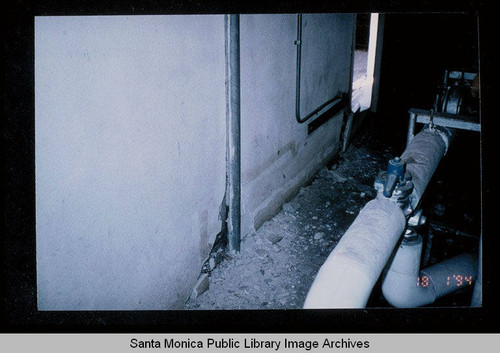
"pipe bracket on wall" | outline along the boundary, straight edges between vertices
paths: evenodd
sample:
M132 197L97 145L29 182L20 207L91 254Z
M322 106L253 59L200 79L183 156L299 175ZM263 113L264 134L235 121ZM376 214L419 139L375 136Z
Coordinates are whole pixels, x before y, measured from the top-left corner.
M318 117L308 124L308 134L310 134L339 113L347 107L348 107L348 102L347 95L342 95L337 99L339 99L337 103L330 107L329 109L318 115Z

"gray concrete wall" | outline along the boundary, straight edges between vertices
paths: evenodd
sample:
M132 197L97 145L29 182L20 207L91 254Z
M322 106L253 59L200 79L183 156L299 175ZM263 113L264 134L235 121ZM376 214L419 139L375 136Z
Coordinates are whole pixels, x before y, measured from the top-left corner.
M225 118L224 31L223 16L100 16L94 17L38 17L35 21L35 96L37 264L38 306L40 310L126 310L182 308L197 278L202 264L221 225L218 215L225 188Z
M331 119L310 135L307 134L307 123L298 124L295 115L296 53L297 15L243 15L241 19L241 93L242 167L242 235L250 233L279 211L282 204L293 197L324 163L338 151L342 122L342 113ZM304 14L303 18L302 49L301 114L306 115L340 91L346 92L350 89L351 61L351 48L355 26L355 14Z

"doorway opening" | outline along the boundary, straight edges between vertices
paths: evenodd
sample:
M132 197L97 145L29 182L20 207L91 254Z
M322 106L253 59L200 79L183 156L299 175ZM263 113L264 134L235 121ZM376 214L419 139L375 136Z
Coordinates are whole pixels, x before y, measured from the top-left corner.
M370 14L357 14L356 19L356 36L354 50L352 92L351 108L353 112L364 111L371 107L374 78L375 60L377 44L377 37L379 18L379 13L374 13Z

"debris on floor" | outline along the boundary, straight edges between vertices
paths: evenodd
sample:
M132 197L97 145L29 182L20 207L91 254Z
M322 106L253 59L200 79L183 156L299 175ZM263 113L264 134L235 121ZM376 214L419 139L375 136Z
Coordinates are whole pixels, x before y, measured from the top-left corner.
M283 205L282 211L271 220L263 224L258 231L242 239L241 252L230 259L222 262L210 272L210 289L197 296L192 296L186 304L186 309L294 309L302 307L308 291L320 267L365 203L376 195L372 185L374 177L383 166L390 155L374 156L366 148L353 146L344 155L333 160L331 164L319 171L310 185L303 187L294 199Z
M191 295L191 298L194 299L198 298L200 295L209 289L209 277L207 273L202 273L204 274L201 274L195 286Z
M376 133L376 123L364 130L369 132L357 137L345 153L339 155L318 171L313 180L308 186L303 187L294 199L284 204L280 213L264 224L255 232L242 239L241 252L233 256L227 256L212 269L212 265L202 281L208 281L204 290L195 289L196 293L189 298L184 307L189 310L288 309L298 309L302 307L310 287L319 269L364 205L376 195L373 185L374 178L379 171L386 168L388 160L401 153L404 148L399 141L391 141L391 135L382 128ZM375 290L369 302L370 306L389 306ZM443 214L447 206L441 203L432 209L439 215ZM439 243L439 238L434 230L434 244ZM430 263L444 260L431 256ZM477 237L472 240L477 243Z

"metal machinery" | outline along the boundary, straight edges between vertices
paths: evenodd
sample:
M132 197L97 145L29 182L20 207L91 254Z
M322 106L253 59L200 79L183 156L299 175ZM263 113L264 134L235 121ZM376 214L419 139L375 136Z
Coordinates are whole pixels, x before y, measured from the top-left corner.
M426 221L420 206L421 199L436 169L446 152L457 129L481 131L477 115L478 75L462 71L446 71L442 86L438 91L433 110L409 109L410 116L406 148L402 155L391 159L386 170L379 173L374 183L378 196L365 205L320 269L310 289L303 308L364 308L375 284L386 267L387 271L382 281L382 292L387 302L396 307L415 307L432 304L436 299L456 290L475 283L472 306L481 305L481 253L478 260L476 254L464 253L421 270L423 242L417 228ZM449 276L456 273L461 279L451 285ZM416 123L424 124L423 129L415 136Z
M478 99L479 77L476 73L461 71L451 71L445 70L443 85L438 89L433 110L429 111L417 109L409 109L410 117L407 138L407 150L401 157L396 157L389 161L387 170L380 172L374 182L374 186L378 193L398 204L407 218L407 226L404 235L383 283L382 289L385 297L392 305L400 307L410 307L431 304L436 298L455 291L463 286L450 286L450 280L444 281L441 277L450 278L449 273L460 269L464 274L459 276L465 285L463 278L467 279L469 284L478 279L472 305L478 305L481 300L477 293L480 292L481 280L477 263L475 255L465 253L424 270L420 271L420 260L422 253L422 238L417 229L426 222L426 218L423 214L419 201L415 199L415 192L412 180L416 175L415 171L407 171L405 161L410 161L414 157L407 155L408 148L414 138L415 123L425 124L423 130L445 135L443 139L446 143L445 154L456 129L480 131L478 112ZM427 242L424 258L428 258L431 242ZM424 289L433 281L433 292ZM417 279L417 286L410 281Z
M476 131L480 132L479 116L478 112L479 108L479 74L462 71L452 71L446 70L444 76L443 83L437 92L433 110L411 109L409 111L410 116L407 137L407 145L414 136L415 123L427 124L431 126L440 126L448 128Z

